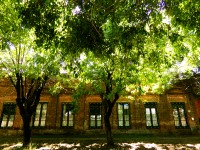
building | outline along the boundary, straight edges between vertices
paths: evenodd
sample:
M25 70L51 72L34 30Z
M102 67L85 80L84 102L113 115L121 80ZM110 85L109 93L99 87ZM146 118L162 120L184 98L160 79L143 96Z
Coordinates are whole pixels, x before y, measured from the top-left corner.
M200 100L192 95L186 92L179 87L175 87L161 95L155 95L151 94L142 96L135 100L131 100L124 98L120 98L115 105L110 119L113 133L123 133L146 134L199 134L200 122ZM79 104L79 110L75 113L72 112L73 107L71 103L71 92L64 92L57 96L52 96L46 88L41 95L41 99L31 123L33 133L47 134L86 133L104 133L104 127L102 113L102 106L100 97L97 95L87 95L82 97ZM22 132L22 120L18 109L15 102L16 95L15 90L8 81L4 80L0 82L0 135L21 134Z

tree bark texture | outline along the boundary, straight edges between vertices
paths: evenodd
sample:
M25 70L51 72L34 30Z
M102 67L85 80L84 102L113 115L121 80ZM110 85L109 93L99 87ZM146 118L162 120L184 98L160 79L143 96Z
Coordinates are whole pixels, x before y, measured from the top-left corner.
M107 99L103 99L103 105L104 119L104 123L106 132L107 144L109 146L114 146L114 143L112 135L112 130L110 120L110 118L114 104L112 103L111 102L111 101Z
M110 116L109 115L105 115L104 118L105 128L106 132L107 144L109 146L114 146L114 141L113 140L111 127L110 120Z
M33 115L29 114L27 114L22 117L23 119L23 147L28 147L31 141L31 126L30 128L31 116Z

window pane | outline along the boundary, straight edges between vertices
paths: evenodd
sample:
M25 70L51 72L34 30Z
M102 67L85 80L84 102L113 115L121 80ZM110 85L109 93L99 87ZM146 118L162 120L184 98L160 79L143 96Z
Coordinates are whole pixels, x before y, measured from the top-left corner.
M126 122L125 120L125 126L130 126L130 123L128 119Z
M45 120L43 120L40 122L40 126L44 127L45 125Z
M73 115L69 115L69 120L73 121Z
M101 127L101 120L97 120L97 126L100 127Z
M2 127L6 127L7 121L2 121L1 126Z
M158 126L158 125L157 119L158 121L157 117L156 110L155 108L151 108L152 118L153 126Z
M151 111L152 115L156 114L156 109L155 108L151 108Z
M41 104L39 103L37 106L36 111L40 112L41 108Z
M62 126L66 126L67 125L67 121L62 121Z
M179 121L178 113L177 109L173 109L173 113L175 124L175 126L180 126Z
M35 119L34 126L39 126L39 122L40 121L36 120Z
M122 127L123 125L123 121L119 121L119 126Z
M71 116L72 116L72 111L68 111L68 115Z
M4 121L8 121L8 115L3 114L3 119L2 120Z
M12 127L13 125L13 121L9 120L8 125L8 127Z
M145 109L146 111L146 126L152 126L151 122L150 109L151 108L147 108Z
M174 120L175 122L175 126L180 126L179 121L180 120Z
M158 124L157 120L153 120L153 126L158 126Z
M8 127L12 127L13 125L14 119L14 115L10 115L9 122L8 123Z
M37 109L36 111L36 115L38 115L39 117L40 113L40 109Z
M42 116L46 116L46 114L47 110L43 110L42 112Z
M152 126L151 121L149 120L146 121L146 126Z
M152 122L153 122L153 126L158 126L158 122L157 119L153 119Z
M124 109L128 110L129 108L129 104L124 104Z
M43 103L43 110L47 110L47 103Z
M47 111L47 103L43 103L42 110L42 114L41 118L42 122L41 120L41 126L45 126L46 115Z
M146 108L146 115L150 115L150 108Z
M184 117L181 121L182 126L186 127L187 125L185 118Z
M153 116L152 114L152 119L153 121L157 121L157 115L155 113Z
M95 127L95 120L90 120L90 125L91 127Z
M181 123L183 127L186 127L187 125L186 120L181 120Z
M129 121L129 115L125 115L124 118L126 121Z
M120 114L118 116L118 121L121 122L122 122L122 123L120 123L121 125L119 126L123 126L123 122L123 116L124 115Z
M95 120L95 115L91 115L90 118L90 120Z
M179 108L180 119L181 121L181 125L185 127L186 125L187 127L186 120L185 113L183 108Z
M119 116L123 116L123 105L122 104L118 104L118 114Z
M66 111L66 104L61 105L63 106L63 112L65 115Z
M119 115L118 118L119 121L123 120L123 115Z
M41 115L35 115L35 120L38 121L40 116Z
M62 121L67 121L67 113L63 115Z
M151 121L151 119L150 114L147 114L146 117L146 121Z
M173 116L176 118L178 118L178 113L177 109L173 109Z
M129 105L128 104L124 104L124 115L129 115Z
M41 120L46 120L46 115L45 114L41 116Z
M72 127L73 125L73 120L70 120L69 122L69 126Z
M151 126L151 119L150 112L150 108L146 108L146 122L147 126Z
M97 117L97 120L101 120L101 115L97 115L96 119Z

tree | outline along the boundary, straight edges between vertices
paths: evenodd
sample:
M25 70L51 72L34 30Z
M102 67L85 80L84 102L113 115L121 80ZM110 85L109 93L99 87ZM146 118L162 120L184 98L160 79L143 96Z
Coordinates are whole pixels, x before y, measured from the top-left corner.
M137 52L132 51L126 54L122 53L117 49L110 57L106 57L96 58L94 54L90 52L86 55L82 54L77 68L78 80L73 97L75 100L79 100L83 94L89 95L91 94L95 94L99 95L102 101L104 123L106 132L107 140L107 144L111 147L114 143L112 136L111 126L110 121L110 117L114 106L118 99L122 96L134 96L139 95L145 92L154 91L150 88L157 83L159 78L160 74L157 70L153 70L152 66L148 66L147 62L144 62L142 57L134 57ZM146 88L146 91L144 89L142 88Z
M182 87L183 89L184 90L190 94L194 97L198 97L198 96L200 93L200 76L199 67L194 68L194 65L192 69L192 67L189 67L190 69L187 68L187 69L181 72L176 73L176 77L175 75L173 79L171 79L171 82L174 84L172 85L177 85Z
M199 59L198 54L200 50L199 44L200 45L198 38L199 40L200 33L199 26L200 16L198 15L200 10L198 9L200 5L200 2L197 0L188 1L188 0L179 1L175 1L165 0L167 1L162 1L165 3L166 7L164 12L163 13L169 18L170 22L171 30L169 37L173 44L176 50L177 46L178 47L184 51L188 51L187 54L183 60L183 64L190 66L190 72L192 67L194 68L199 67Z
M198 34L195 33L196 28L194 29L183 26L179 23L175 23L173 22L176 17L172 12L176 11L175 7L180 7L184 4L184 11L188 12L186 6L190 5L185 0L185 3L168 1L125 1L112 1L89 1L79 2L69 1L68 5L74 10L76 10L72 17L73 26L70 33L74 40L73 44L76 48L85 49L86 53L88 49L95 54L94 59L89 55L89 59L85 66L81 70L86 73L81 74L83 81L88 83L92 88L94 93L98 93L101 97L104 108L104 121L107 134L107 141L108 145L113 145L113 140L111 134L111 129L109 121L109 117L112 111L113 106L120 96L123 90L129 87L131 90L139 89L139 93L146 90L153 92L161 92L168 86L170 86L170 79L177 75L176 73L171 74L170 68L174 65L183 61L191 49L192 44L194 52L197 48L196 43ZM193 41L187 42L189 45L185 44L192 36ZM186 17L182 17L182 20L187 21ZM120 59L118 58L119 54L122 55ZM195 8L192 12L197 10L196 5ZM183 9L179 9L176 13L181 11ZM131 83L129 76L133 79ZM198 21L194 24L198 26ZM156 81L159 85L154 85ZM85 85L84 83L79 85L81 86ZM193 9L194 5L190 8Z
M190 46L195 43L190 40L189 44L184 44L191 36L196 42L198 39L196 33L199 21L198 19L193 22L195 26L190 26L190 22L185 14L194 15L198 9L199 3L190 5L191 3L186 0L182 1L160 0L162 1L140 1L134 0L130 1L116 0L99 0L95 1L91 0L76 1L72 0L66 1L53 1L53 2L37 0L33 2L28 2L22 13L24 23L36 29L37 40L42 41L49 41L49 36L57 47L62 48L63 57L68 56L68 52L79 53L83 51L90 56L92 51L92 60L86 63L94 68L86 66L79 70L82 78L88 78L89 73L82 73L80 72L86 70L92 72L97 69L101 76L98 82L93 75L89 76L92 86L98 85L95 89L100 93L107 116L106 120L108 132L108 144L112 145L113 143L109 129L108 119L114 104L120 96L122 90L127 86L127 81L129 76L133 71L136 78L132 87L135 88L142 87L148 83L151 86L156 81L160 82L159 90L163 89L165 85L169 82L169 78L173 76L169 72L169 68L178 62L182 62L190 51ZM55 17L56 13L63 17L60 20ZM57 26L59 21L61 25L59 30L54 30ZM96 66L89 64L94 61ZM115 65L122 70L116 70ZM120 83L124 86L119 88ZM127 64L121 63L124 60ZM186 21L186 26L182 23ZM158 73L154 77L156 70ZM191 12L186 9L189 7ZM52 29L56 32L51 33ZM195 52L196 47L192 48ZM123 76L127 79L122 80ZM130 66L132 66L130 72L129 71ZM157 80L157 77L163 80ZM79 87L85 84L83 82ZM31 16L26 15L31 13ZM48 18L48 15L53 16ZM181 19L176 20L177 17ZM105 87L99 89L99 87Z
M44 88L47 81L49 77L59 74L60 64L59 54L53 46L49 49L45 49L42 47L38 48L34 42L36 38L35 34L33 29L28 29L23 26L19 17L19 9L21 4L19 2L10 0L0 1L0 14L1 18L0 25L0 36L1 46L0 57L1 77L9 79L14 87L16 91L16 102L19 109L23 122L23 146L25 147L29 145L31 137L31 129L30 124L33 113L35 113L38 104L40 100L41 93Z
M84 52L81 56L77 65L76 72L78 75L77 80L78 80L73 97L75 100L79 100L83 94L95 94L99 95L102 101L103 109L103 116L107 139L107 144L111 147L114 143L112 136L111 126L110 121L110 117L113 108L116 103L120 97L127 97L133 99L138 96L142 94L151 93L161 93L171 84L168 84L169 80L175 74L171 74L168 70L169 66L171 66L173 62L170 57L165 58L159 54L161 56L152 56L152 54L155 55L155 50L151 51L151 49L148 44L143 46L143 52L145 55L139 53L137 50L133 49L127 52L120 51L120 48L116 47L114 51L109 55L102 56L97 58L94 53L90 52L86 54ZM147 36L145 42L149 42L151 38ZM162 55L167 55L164 51Z

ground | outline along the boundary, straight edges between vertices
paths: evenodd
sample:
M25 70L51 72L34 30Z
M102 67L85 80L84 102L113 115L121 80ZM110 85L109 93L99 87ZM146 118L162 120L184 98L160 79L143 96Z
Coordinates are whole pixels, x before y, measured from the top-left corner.
M114 135L115 145L114 147L107 147L106 144L105 135L32 135L32 143L30 147L31 150L63 150L68 149L75 150L84 149L88 150L99 149L110 149L115 150L119 149L126 150L143 150L147 149L152 150L175 150L173 149L182 150L200 150L200 135L171 135L163 136L165 135L160 136L150 135L141 135L126 134L122 135ZM22 143L22 137L5 136L7 137L0 138L0 149L6 150L10 150L21 149Z

